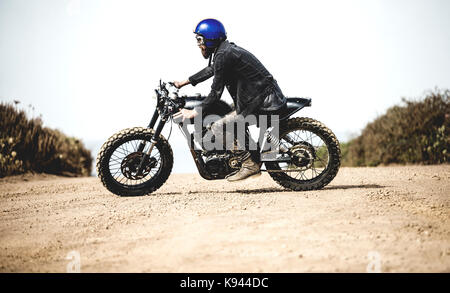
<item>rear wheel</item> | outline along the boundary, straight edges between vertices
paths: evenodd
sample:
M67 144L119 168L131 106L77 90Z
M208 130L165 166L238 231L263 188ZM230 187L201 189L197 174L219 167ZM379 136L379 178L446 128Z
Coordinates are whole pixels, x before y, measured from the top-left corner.
M332 131L320 122L310 118L293 118L288 120L285 124L280 125L280 142L285 148L289 149L290 162L265 162L266 168L273 171L269 171L270 176L280 185L289 189L299 191L320 189L333 180L337 173L340 165L340 148L338 140Z
M149 151L152 144L150 141L154 132L152 129L137 127L133 128L125 129L114 135L106 141L99 152L96 164L98 175L105 187L110 191L115 194L123 196L135 196L148 194L158 189L168 178L171 172L173 164L173 155L172 150L168 142L161 134L148 157L143 155ZM143 159L142 172L137 172ZM145 143L145 147L141 150L140 147L141 143Z

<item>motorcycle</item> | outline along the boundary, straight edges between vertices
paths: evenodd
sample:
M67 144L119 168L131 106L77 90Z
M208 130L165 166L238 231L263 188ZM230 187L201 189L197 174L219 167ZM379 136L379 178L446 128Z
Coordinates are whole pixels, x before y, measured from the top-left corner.
M222 179L240 169L242 162L239 152L233 150L207 149L199 142L206 134L214 121L233 111L232 105L220 100L206 113L202 113L202 117L213 117L209 124L194 125L194 130L189 130L188 126L194 124L193 118L177 122L172 116L182 108L193 109L202 102L205 96L179 96L178 90L173 84L160 81L159 86L155 89L157 102L153 115L148 126L127 128L111 136L103 145L97 157L96 165L98 176L105 187L111 192L120 196L137 196L149 194L160 188L169 177L173 166L173 152L168 140L160 134L166 124L171 123L171 134L173 122L177 124L187 140L190 151L199 173L205 180L215 180ZM269 121L267 129L260 130L260 136L258 140L261 162L265 167L261 172L268 172L271 178L284 188L295 191L320 190L334 179L339 169L341 152L339 142L334 133L322 123L314 119L302 117L290 118L294 114L305 107L311 106L311 98L287 97L287 104L277 112L261 113L259 117L275 117L276 128ZM244 135L251 136L246 126ZM256 126L261 126L257 120Z

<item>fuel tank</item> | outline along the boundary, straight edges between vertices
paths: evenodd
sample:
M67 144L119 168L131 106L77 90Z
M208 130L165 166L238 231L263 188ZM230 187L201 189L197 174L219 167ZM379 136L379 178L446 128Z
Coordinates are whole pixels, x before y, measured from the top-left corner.
M222 117L231 112L234 110L230 105L225 102L221 100L219 100L212 106L211 106L209 110L203 113L202 112L203 117L207 116L208 115L216 115ZM198 95L200 96L182 96L185 102L184 108L192 110L193 109L201 104L203 100L207 97L206 96L202 96ZM193 119L191 119L190 123L193 123Z

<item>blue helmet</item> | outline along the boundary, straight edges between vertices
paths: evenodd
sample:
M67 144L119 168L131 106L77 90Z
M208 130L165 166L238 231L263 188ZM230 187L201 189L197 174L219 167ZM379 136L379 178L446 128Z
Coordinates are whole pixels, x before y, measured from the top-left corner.
M215 19L205 19L199 22L194 31L195 34L203 36L205 40L205 44L207 48L214 48L216 47L227 38L225 29L222 23Z

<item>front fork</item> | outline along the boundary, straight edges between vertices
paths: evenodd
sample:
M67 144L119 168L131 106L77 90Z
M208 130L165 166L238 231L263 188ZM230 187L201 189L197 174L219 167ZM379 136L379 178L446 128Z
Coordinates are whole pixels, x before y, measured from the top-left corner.
M137 176L142 175L143 167L144 167L144 163L150 155L152 151L152 150L157 142L157 140L167 120L163 115L164 118L160 119L160 120L154 133L150 141L151 145L149 149L143 156L137 170ZM152 129L156 123L158 119L159 115L159 113L157 109L155 109L154 113L150 122L147 128L148 128ZM138 152L142 152L145 148L146 142L144 139L143 141L141 141L138 147Z

